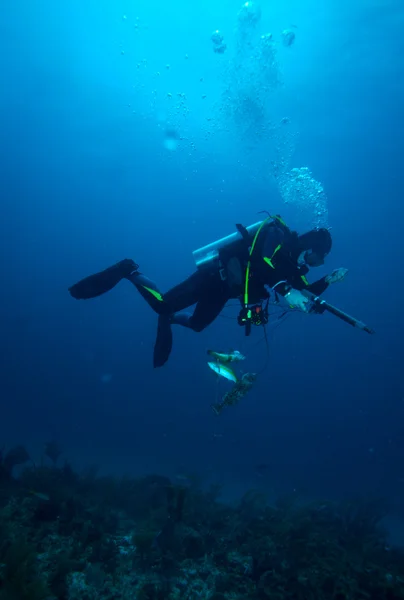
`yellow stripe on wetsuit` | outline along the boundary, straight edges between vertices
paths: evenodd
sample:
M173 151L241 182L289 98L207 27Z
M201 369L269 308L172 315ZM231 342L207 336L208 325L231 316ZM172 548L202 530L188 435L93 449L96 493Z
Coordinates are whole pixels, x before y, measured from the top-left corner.
M153 289L146 286L142 286L145 290L149 292L152 296L160 302L162 302L164 301L163 297L158 291L154 290Z

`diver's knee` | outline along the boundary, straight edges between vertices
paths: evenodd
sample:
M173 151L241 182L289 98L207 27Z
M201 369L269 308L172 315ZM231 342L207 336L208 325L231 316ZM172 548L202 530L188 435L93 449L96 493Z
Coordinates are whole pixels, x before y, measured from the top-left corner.
M196 322L191 318L189 323L189 327L195 332L199 333L203 331L204 330L206 326L204 324Z

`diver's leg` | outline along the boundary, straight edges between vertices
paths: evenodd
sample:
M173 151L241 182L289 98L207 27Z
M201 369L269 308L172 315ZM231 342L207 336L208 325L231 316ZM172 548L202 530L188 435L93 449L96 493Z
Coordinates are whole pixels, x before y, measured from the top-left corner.
M162 294L157 287L154 282L138 272L134 272L126 277L136 288L142 296L148 303L154 311L161 315L172 315L176 312L197 303L206 286L206 276L198 270L185 280L171 289L167 293Z
M88 299L96 297L105 293L114 287L124 278L137 271L138 266L132 259L124 259L116 264L100 272L89 276L81 280L69 288L69 291L72 297L78 299Z
M204 291L209 285L210 275L204 272L197 271L181 283L168 291L163 297L163 305L160 306L157 335L154 350L154 357L153 359L154 367L162 367L168 359L172 348L172 334L171 325L173 316L175 312L191 306L199 301L199 298L203 296ZM141 292L144 297L149 287L149 283L141 282L137 279L131 278L136 287L140 284L143 289ZM150 305L152 303L148 300Z
M163 366L168 359L172 348L172 334L170 320L171 314L171 310L169 305L154 283L140 273L131 273L127 278L136 288L152 309L159 315L158 320L157 336L154 348L153 365L157 367Z
M211 285L212 275L208 272L197 271L181 283L162 295L155 284L138 271L138 265L128 258L111 267L84 279L69 288L70 294L77 299L86 299L98 296L110 290L125 277L133 284L155 312L159 314L158 330L154 356L154 366L162 366L167 360L171 351L172 343L171 319L175 312L180 311L198 302Z
M152 309L159 314L170 314L170 308L166 301L164 296L161 293L154 282L137 271L130 274L126 277L136 288L141 295L147 302Z
M182 282L172 288L164 294L164 299L170 308L170 314L173 315L179 311L181 311L197 303L211 284L211 278L210 273L206 271L198 270Z
M128 276L127 278L136 288L142 296L155 311L159 314L167 314L172 315L176 312L184 309L197 303L207 286L207 279L205 273L197 271L185 280L168 291L164 294L161 294L154 282L144 276L140 272L135 272Z
M210 281L210 285L206 286L201 292L193 314L186 313L182 312L174 314L170 323L181 325L191 329L196 332L200 332L213 322L219 315L225 306L230 297L229 291L225 282L222 282L218 273L217 279Z

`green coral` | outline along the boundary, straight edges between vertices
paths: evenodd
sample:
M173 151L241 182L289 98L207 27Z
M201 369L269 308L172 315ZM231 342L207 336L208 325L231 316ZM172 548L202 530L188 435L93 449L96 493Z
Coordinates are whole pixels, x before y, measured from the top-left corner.
M3 540L0 550L0 562L2 567L0 571L0 600L42 600L49 597L49 590L46 582L38 572L38 563L36 555L35 548L22 539L9 542Z
M399 549L386 549L386 534L379 525L387 509L380 501L360 501L299 503L295 496L280 498L273 507L259 490L249 490L234 507L218 501L219 489L202 490L194 484L190 488L173 485L168 478L155 475L139 478L98 478L93 468L79 475L68 464L57 466L55 460L51 467L27 467L17 479L12 474L0 480L0 600L263 600L404 600L404 553Z

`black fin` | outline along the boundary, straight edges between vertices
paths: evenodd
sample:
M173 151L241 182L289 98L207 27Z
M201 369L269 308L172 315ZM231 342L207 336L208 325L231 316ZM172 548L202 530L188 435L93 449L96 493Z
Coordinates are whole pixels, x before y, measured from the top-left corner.
M107 292L117 285L121 280L129 275L139 267L130 259L124 259L118 263L98 273L89 276L83 279L69 288L69 291L72 297L78 299L87 299L96 297Z
M171 320L169 315L160 315L158 319L158 327L157 336L154 348L153 366L156 368L163 366L167 361L171 353L173 341L171 325Z

